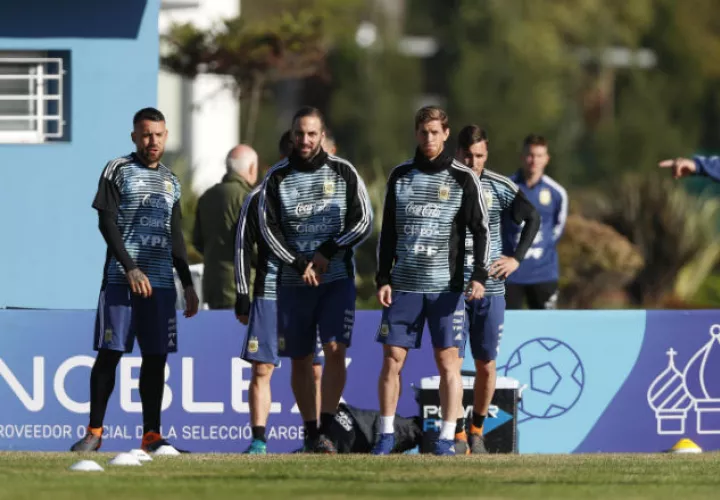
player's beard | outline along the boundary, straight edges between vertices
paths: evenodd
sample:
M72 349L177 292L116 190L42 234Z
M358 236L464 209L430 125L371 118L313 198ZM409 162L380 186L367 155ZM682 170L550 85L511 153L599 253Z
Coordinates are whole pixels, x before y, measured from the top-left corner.
M297 149L299 157L300 156L306 160L310 160L316 156L320 152L322 144L318 143L313 149L308 152L307 156L302 152L301 152L299 148Z
M429 159L434 159L442 153L443 149L443 145L438 146L433 144L429 144L421 146L421 153Z
M148 148L141 150L140 155L144 162L148 164L155 163L159 162L163 155L164 151L162 148L157 148L157 152L150 152Z

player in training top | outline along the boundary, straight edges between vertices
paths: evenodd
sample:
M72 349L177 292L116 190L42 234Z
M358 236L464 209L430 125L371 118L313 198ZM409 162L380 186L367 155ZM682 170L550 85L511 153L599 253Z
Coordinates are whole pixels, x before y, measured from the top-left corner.
M566 190L544 172L550 160L547 140L541 136L530 135L525 138L523 145L523 155L524 167L509 178L519 187L537 210L541 219L541 225L534 242L517 270L507 279L506 286L507 309L521 309L526 298L529 309L553 309L557 308L558 292L559 267L557 244L564 230L568 208L568 198ZM522 228L510 218L506 218L502 227L504 252L508 255L515 254Z
M136 152L109 162L102 173L93 206L99 213L99 228L108 246L94 333L94 348L98 353L90 376L90 418L86 435L72 447L72 451L95 451L101 447L103 422L109 398L114 388L116 368L123 353L132 351L136 337L142 356L139 384L144 429L141 447L148 452L167 444L160 434L161 405L165 383L164 372L168 353L177 351L176 296L173 272L175 266L183 286L186 305L185 317L195 316L198 309L198 299L192 283L181 226L180 184L170 169L161 163L167 132L163 115L157 109L145 108L135 113L131 137L136 147Z
M485 168L488 155L488 141L486 131L475 125L468 125L458 133L458 147L456 158L471 168L480 180L483 195L488 212L490 237L490 258L489 277L485 284L485 296L480 300L468 302L466 306L469 324L469 341L476 368L473 409L469 440L461 417L462 426L457 429L455 439L457 453L484 453L483 425L495 390L496 374L496 359L504 326L505 306L505 295L504 279L516 270L534 239L540 226L539 215L527 198L509 178ZM502 255L501 219L507 217L523 227L514 255ZM471 234L467 233L466 244L465 279L470 280L474 266Z
M379 381L379 392L381 416L380 435L373 450L373 454L389 454L394 447L393 422L400 391L400 373L410 348L420 348L423 326L427 320L440 377L441 408L444 419L435 454L454 455L455 416L460 404L458 397L461 382L459 366L459 348L464 347L466 315L464 301L482 298L487 277L487 257L489 253L488 218L478 179L469 168L456 161L443 147L450 133L446 112L436 107L424 107L415 116L415 130L418 147L414 158L394 168L388 179L380 238L378 244L377 296L384 309L376 340L384 345L384 359ZM475 262L471 277L466 288L464 282L464 249L466 229L472 232Z
M252 364L252 372L249 390L250 419L253 440L245 453L252 454L267 454L266 426L271 406L271 377L275 367L279 365L277 342L276 282L278 274L279 260L270 250L260 233L258 219L259 194L262 188L262 184L251 191L244 201L237 226L235 258L235 272L237 291L235 310L238 320L248 327L241 357ZM313 370L321 372L320 348L316 347ZM253 300L250 302L250 268L255 266L256 272L253 289ZM283 136L279 145L281 156L285 156ZM319 390L319 374L314 373L316 392ZM319 392L316 396L316 407L319 413Z
M273 166L266 177L260 200L259 219L262 235L281 263L277 294L278 322L278 347L280 355L292 358L292 376L298 405L305 424L309 447L314 451L331 453L337 450L327 435L343 391L346 377L345 352L351 341L355 312L355 295L353 248L366 238L372 227L372 209L365 185L353 166L345 160L327 153L322 149L324 122L320 112L313 108L303 108L294 115L292 127L293 150L289 158ZM321 424L318 432L312 372L313 352L318 333L325 353L325 365L322 377Z

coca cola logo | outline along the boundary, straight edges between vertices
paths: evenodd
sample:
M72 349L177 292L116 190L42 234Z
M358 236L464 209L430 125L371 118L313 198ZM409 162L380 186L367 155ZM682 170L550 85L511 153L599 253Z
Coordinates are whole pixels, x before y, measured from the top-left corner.
M406 205L405 210L406 215L411 216L417 217L434 218L439 218L441 214L440 206L434 203L422 204L416 204L411 201Z
M314 214L318 214L323 213L328 203L326 200L322 200L315 203L298 204L295 209L296 216L305 217L310 216Z

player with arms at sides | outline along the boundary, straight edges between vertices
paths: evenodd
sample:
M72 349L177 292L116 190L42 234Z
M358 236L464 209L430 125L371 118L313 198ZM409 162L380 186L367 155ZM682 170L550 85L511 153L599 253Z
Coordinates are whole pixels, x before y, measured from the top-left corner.
M476 370L474 390L473 415L468 438L461 412L455 437L456 454L478 454L486 452L483 435L483 425L495 390L496 376L496 359L504 327L505 305L505 279L517 269L525 254L532 244L540 225L540 216L528 199L508 177L499 174L484 167L488 157L488 140L486 131L476 125L468 125L462 129L458 135L457 159L471 168L480 181L489 219L490 243L490 258L489 277L485 284L485 296L481 299L465 303L469 324L469 340ZM501 228L503 217L508 217L522 228L519 242L513 255L503 255ZM474 267L471 233L466 236L465 280L470 280Z
M294 115L292 127L293 150L290 156L272 167L265 179L259 203L259 221L262 235L270 248L280 261L277 296L278 320L278 348L280 355L292 358L291 378L299 409L304 421L308 449L321 453L336 453L336 447L328 436L345 384L346 376L345 354L351 340L354 323L356 294L353 249L367 237L372 227L372 210L365 185L352 164L323 150L324 121L318 109L305 106ZM312 365L316 337L319 333L326 359L322 379L320 429L317 425Z
M235 310L236 316L243 325L249 324L241 358L253 365L249 391L250 420L252 433L252 441L245 453L251 454L267 454L266 428L272 400L270 382L274 368L280 364L277 342L277 322L276 291L279 261L271 251L260 233L258 218L259 195L262 189L262 184L252 190L244 201L237 226L235 272L237 291ZM320 385L319 381L322 371L322 366L320 356L321 348L316 348L313 366L316 390L316 407L319 414ZM290 153L292 144L288 148L289 130L281 138L279 145L280 157L285 157ZM250 299L250 276L252 266L256 269L252 303Z
M551 158L548 153L548 142L543 136L530 135L525 138L523 145L523 155L524 167L510 177L535 207L541 218L541 225L534 242L519 267L506 281L506 300L508 309L522 309L525 299L529 309L556 309L558 296L559 264L557 250L557 244L563 233L567 217L568 207L568 198L566 190L544 172ZM506 218L502 227L503 237L503 244L505 255L515 254L522 228L510 218Z
M418 146L414 158L395 167L389 175L383 211L382 228L378 244L377 297L384 309L377 339L383 346L383 364L379 380L380 432L372 454L387 455L394 449L394 418L400 393L400 374L409 350L420 348L423 329L427 320L440 378L441 407L444 418L435 451L439 455L454 455L455 416L462 405L458 397L461 386L459 351L464 345L466 324L465 301L483 298L487 271L489 248L487 211L478 179L469 168L456 161L443 147L450 133L447 114L440 108L429 106L419 110L415 117L415 133ZM464 271L465 235L468 228L472 234L475 262L471 278L465 288Z
M660 168L670 168L673 178L677 179L688 176L695 175L703 175L709 177L715 181L720 183L720 156L703 156L697 155L692 158L680 158L664 160L659 163Z
M164 115L154 108L145 108L135 113L131 137L137 149L133 154L110 161L103 170L93 206L99 213L99 228L108 246L94 332L94 348L98 353L90 376L90 418L86 435L70 449L81 452L99 450L102 440L102 427L109 398L114 389L116 368L124 352L131 352L136 337L142 354L139 385L143 417L142 450L152 452L169 443L160 434L161 407L165 382L164 373L168 353L177 352L176 294L173 273L173 266L177 271L183 286L186 306L185 317L193 317L198 311L198 298L193 287L181 225L180 183L171 170L160 162L167 136Z

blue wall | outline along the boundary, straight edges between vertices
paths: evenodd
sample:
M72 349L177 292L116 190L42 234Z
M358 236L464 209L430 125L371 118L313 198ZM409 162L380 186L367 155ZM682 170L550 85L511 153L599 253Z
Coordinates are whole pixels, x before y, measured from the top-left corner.
M102 168L109 159L126 154L134 149L130 136L133 113L144 106L156 106L159 44L158 35L158 13L160 0L124 0L120 2L99 2L95 0L26 0L19 2L4 2L0 9L0 50L68 50L71 58L70 109L65 113L72 132L71 141L31 145L0 145L0 306L22 307L87 308L96 305L106 247L97 229L97 218L91 204Z

